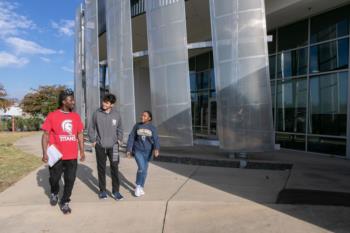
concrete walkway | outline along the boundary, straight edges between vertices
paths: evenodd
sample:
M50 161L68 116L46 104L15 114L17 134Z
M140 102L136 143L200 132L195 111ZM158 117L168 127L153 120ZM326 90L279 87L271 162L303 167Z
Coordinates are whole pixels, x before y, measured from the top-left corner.
M175 233L198 232L203 233L208 232L260 232L350 232L350 207L296 205L280 205L275 203L278 194L288 183L289 171L281 171L227 168L185 165L181 164L154 162L149 166L149 174L145 189L146 195L137 199L132 195L136 170L136 164L133 159L122 158L120 165L121 191L126 199L118 202L110 198L106 200L99 200L97 196L98 189L95 158L93 154L87 153L87 160L79 165L77 178L73 192L71 206L73 211L71 215L64 216L57 207L50 207L48 197L49 192L48 177L48 169L45 164L0 194L0 232L9 233L16 232L31 233L68 232L101 233L106 232ZM40 141L40 134L17 141L16 145L27 152L41 156ZM110 190L110 180L108 175L108 189ZM297 184L303 183L297 180Z

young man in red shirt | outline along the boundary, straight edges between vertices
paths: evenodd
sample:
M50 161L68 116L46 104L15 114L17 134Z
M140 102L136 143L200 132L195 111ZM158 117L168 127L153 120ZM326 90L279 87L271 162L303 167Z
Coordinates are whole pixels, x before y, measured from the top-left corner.
M42 138L42 144L43 154L42 161L46 163L48 159L47 149L49 145L54 145L62 155L62 158L55 164L49 168L50 176L49 180L51 188L50 203L53 207L58 203L59 184L60 179L63 173L64 175L64 190L63 195L60 201L60 209L65 214L71 213L71 209L68 204L69 203L76 176L78 151L78 144L80 151L80 161L85 161L83 134L83 125L80 117L77 113L73 112L74 104L75 104L73 91L69 89L62 91L59 95L59 109L49 113L42 126L42 130L44 130Z

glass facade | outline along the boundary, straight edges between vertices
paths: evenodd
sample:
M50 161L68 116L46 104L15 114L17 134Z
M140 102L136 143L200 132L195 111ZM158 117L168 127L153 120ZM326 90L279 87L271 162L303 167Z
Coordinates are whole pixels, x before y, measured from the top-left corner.
M149 7L153 9L158 4L165 9L148 16L148 39L151 74L153 96L152 101L161 96L157 101L156 118L167 118L178 114L174 111L168 116L163 115L175 109L171 107L166 111L164 109L184 102L182 98L186 97L186 105L185 114L180 117L183 124L177 126L178 129L186 128L186 139L181 138L181 142L192 140L191 129L195 138L203 138L216 139L220 138L220 126L222 133L226 130L237 133L243 124L241 120L247 117L253 119L247 126L254 128L263 121L252 117L260 112L253 113L251 109L243 109L244 114L232 105L233 101L251 101L255 104L262 99L252 95L256 93L269 100L270 90L264 91L265 85L260 77L266 77L265 70L269 70L272 101L272 114L276 141L281 147L340 156L345 156L348 142L347 135L350 128L348 112L349 100L348 94L349 82L349 29L350 5L346 6L272 30L267 35L272 35L273 39L266 49L266 40L262 44L266 31L260 35L254 33L262 32L260 28L252 28L263 22L265 12L259 10L263 1L228 1L210 0L211 13L218 17L212 23L212 31L213 51L203 49L203 53L198 55L197 50L188 61L189 76L186 75L187 51L187 36L181 25L185 25L185 19L183 1L181 8L176 9L179 14L170 10L169 6L180 1L162 1L152 0ZM110 83L107 66L98 66L96 34L103 26L97 27L96 19L104 15L96 1L86 1L85 8L84 36L85 56L86 80L82 79L87 106L86 112L91 111L91 106L99 104L94 97L102 95L110 89ZM131 17L145 13L147 0L131 0ZM240 89L235 91L229 78L234 71L243 77L250 76L249 82L235 81L240 82ZM168 95L175 96L178 103L169 102L159 103ZM233 22L232 12L240 16L236 26L225 27ZM238 112L232 122L222 125L227 119L221 117L232 116L234 111ZM176 67L177 55L181 56L181 64L185 64L183 69ZM172 131L172 126L164 125L160 132L167 133ZM251 57L262 57L268 49L269 68L266 59L256 59ZM222 136L228 143L241 142L231 137ZM172 54L178 47L170 48L175 42L181 45L180 52ZM253 65L263 69L251 75ZM216 60L216 76L222 76L215 83L214 64ZM182 88L173 88L179 81L186 86ZM225 87L225 92L216 90L219 84ZM246 88L256 81L257 86ZM252 19L251 27L244 27ZM175 31L166 26L174 26ZM175 19L181 15L181 21ZM182 69L181 74L174 73ZM190 110L188 93L190 93ZM233 41L232 32L236 36ZM238 44L230 43L237 40ZM159 94L153 91L159 89Z
M213 67L212 52L207 52L200 55L193 57L189 59L190 69L190 77L191 99L192 121L193 132L195 137L198 138L204 137L207 138L217 138L216 125L216 117L217 111L216 106L216 102L215 79Z
M297 22L291 25L271 30L268 34L273 36L273 42L269 43L270 76L272 92L274 121L276 132L276 142L287 148L342 156L346 156L347 117L348 107L349 51L349 28L350 6L346 6L335 10Z

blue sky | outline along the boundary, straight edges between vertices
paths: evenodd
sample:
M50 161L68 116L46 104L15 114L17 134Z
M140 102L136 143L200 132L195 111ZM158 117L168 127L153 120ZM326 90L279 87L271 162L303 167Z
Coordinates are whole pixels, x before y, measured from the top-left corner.
M74 24L75 10L83 0L0 0L0 83L4 85L9 97L20 99L33 88L34 89L41 85L45 85L62 84L73 88L74 73L73 75L74 59Z

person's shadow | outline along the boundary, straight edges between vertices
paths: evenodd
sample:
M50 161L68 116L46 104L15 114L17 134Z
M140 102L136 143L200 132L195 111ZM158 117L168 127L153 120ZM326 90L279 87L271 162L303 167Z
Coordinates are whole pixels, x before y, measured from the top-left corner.
M49 170L48 166L45 166L37 172L36 176L37 184L38 186L43 188L44 192L47 197L50 197L51 190L49 182ZM62 181L60 181L60 186L62 185Z
M120 186L124 187L129 193L134 194L134 190L136 187L133 183L128 180L122 173L122 172L119 171L119 174ZM106 169L106 174L110 177L111 177L110 168L110 166L107 166Z
M97 194L99 193L98 185L98 181L92 174L93 170L89 167L83 164L78 164L77 170L77 174L76 178L80 179L84 184ZM48 166L43 167L45 168L40 169L37 173L36 177L37 183L38 186L43 188L44 192L46 196L50 197L51 191L51 189L49 179L50 175ZM64 187L63 174L61 179L59 183L60 187L60 194L62 194L63 188Z
M93 169L81 163L79 165L78 163L77 174L77 178L81 180L90 190L97 194L99 193L98 180L93 174ZM36 176L37 184L38 186L43 188L44 192L47 197L50 197L51 191L49 180L49 170L48 166L45 166L37 172ZM131 182L119 171L119 173L120 185L130 192L132 195L136 186ZM63 188L63 175L61 180L60 178L60 194L62 194ZM108 165L106 168L106 175L110 176L110 168Z
M98 183L98 179L97 178L93 176L93 170L89 167L81 163L79 163L77 173L77 178L81 180L90 190L97 194L99 193Z

